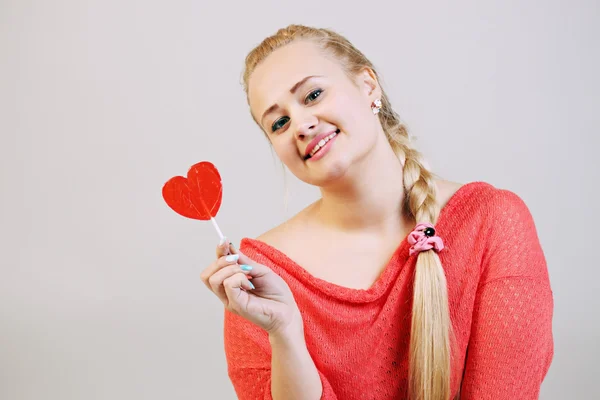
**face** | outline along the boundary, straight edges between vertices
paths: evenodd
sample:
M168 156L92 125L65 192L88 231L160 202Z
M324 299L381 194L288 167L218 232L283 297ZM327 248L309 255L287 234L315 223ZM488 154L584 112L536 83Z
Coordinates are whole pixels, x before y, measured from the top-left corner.
M307 183L319 186L326 186L347 175L349 169L356 168L374 146L377 140L377 134L382 132L378 118L372 113L371 105L381 94L376 78L370 70L366 69L350 79L337 61L326 55L314 43L299 41L287 45L273 52L255 69L248 82L248 95L252 114L269 138L277 155L295 176Z

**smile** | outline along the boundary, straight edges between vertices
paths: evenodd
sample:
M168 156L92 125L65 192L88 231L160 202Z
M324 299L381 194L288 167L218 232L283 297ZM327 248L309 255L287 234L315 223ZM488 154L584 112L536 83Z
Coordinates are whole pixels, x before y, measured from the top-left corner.
M303 159L307 160L312 157L317 153L332 139L339 133L341 133L339 129L334 132L326 137L320 140L316 146L311 150L310 154Z

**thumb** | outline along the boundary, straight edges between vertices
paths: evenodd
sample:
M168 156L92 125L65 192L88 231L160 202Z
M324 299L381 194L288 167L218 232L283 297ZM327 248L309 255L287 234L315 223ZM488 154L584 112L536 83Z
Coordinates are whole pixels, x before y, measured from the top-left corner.
M238 249L237 253L239 256L237 263L241 265L248 265L252 267L252 270L245 272L249 275L253 277L258 277L262 276L271 271L269 268L253 260L240 251Z

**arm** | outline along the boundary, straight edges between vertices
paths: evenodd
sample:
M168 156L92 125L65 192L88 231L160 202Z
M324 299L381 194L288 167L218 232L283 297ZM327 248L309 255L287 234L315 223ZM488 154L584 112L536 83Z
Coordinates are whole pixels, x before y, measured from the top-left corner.
M552 324L552 293L546 281L523 278L507 278L488 283L480 289L475 307L471 337L469 343L461 396L461 400L482 399L505 400L513 399L528 400L538 399L541 384L548 370L553 355Z
M553 336L552 332L553 294L550 285L546 263L531 215L523 202L511 192L502 191L492 206L487 250L484 259L480 285L475 299L471 335L469 341L461 395L461 400L482 399L506 400L511 399L533 400L538 399L541 384L550 366L553 356Z
M321 399L322 391L322 386L318 371L307 349L300 315L297 316L300 321L298 327L291 327L288 331L269 334L269 340L272 348L271 375L271 390L273 399L310 400Z
M293 328L288 331L270 335L265 331L233 313L225 311L225 349L229 376L239 400L278 400L283 399L338 400L325 376L316 368L306 346L303 329Z

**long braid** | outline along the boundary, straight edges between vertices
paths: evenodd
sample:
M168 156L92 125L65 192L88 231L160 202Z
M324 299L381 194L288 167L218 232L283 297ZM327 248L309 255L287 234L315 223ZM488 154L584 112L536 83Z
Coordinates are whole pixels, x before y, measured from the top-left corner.
M451 343L454 337L449 314L447 284L444 271L439 256L432 250L418 253L415 271L410 343L409 388L410 398L417 400L429 400L448 399L450 393ZM401 123L398 115L393 110L384 92L382 90L382 109L380 113L380 119L389 142L403 164L403 181L405 196L404 210L417 223L430 223L436 225L440 210L436 201L437 193L434 176L425 165L424 159L419 151L412 147L406 127Z

